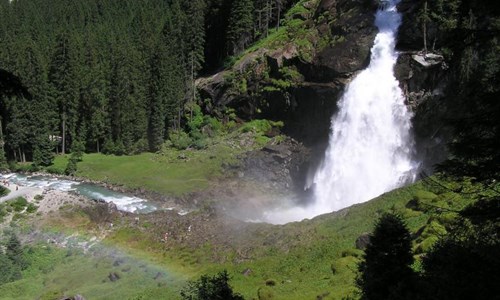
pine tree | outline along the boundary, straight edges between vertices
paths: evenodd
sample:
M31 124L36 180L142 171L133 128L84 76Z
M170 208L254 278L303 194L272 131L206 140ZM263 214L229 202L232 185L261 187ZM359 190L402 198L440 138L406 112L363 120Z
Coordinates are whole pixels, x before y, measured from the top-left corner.
M392 214L385 214L379 220L376 225L373 233L370 238L370 242L365 251L364 261L359 264L360 275L357 279L357 284L361 291L362 295L362 299L373 300L410 299L408 294L411 290L411 287L414 274L410 266L413 262L413 257L411 249L411 236L406 226L400 217Z
M28 262L25 260L21 243L17 236L13 233L11 233L6 245L6 255L8 259L12 261L13 265L18 266L19 266L22 271L28 267Z
M36 169L41 166L49 166L53 163L54 157L53 148L54 150L54 144L50 140L48 134L38 136L35 143L33 153L33 165Z
M243 51L251 42L253 37L253 0L242 0L240 1L234 1L232 5L231 10L227 33L228 49L229 55L237 54Z
M77 90L75 82L73 81L75 76L73 63L70 51L70 41L67 33L62 33L57 37L56 48L50 66L49 77L52 87L52 96L58 105L60 115L62 143L62 153L66 153L67 139L68 132L73 138L76 134L76 120L77 116L76 112L77 104Z

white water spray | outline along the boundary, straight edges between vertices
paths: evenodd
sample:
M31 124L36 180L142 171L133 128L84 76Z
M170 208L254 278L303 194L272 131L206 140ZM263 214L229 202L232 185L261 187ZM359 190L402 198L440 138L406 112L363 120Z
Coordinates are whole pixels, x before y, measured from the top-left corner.
M363 71L347 86L344 94L338 103L339 111L332 119L330 140L324 161L314 177L314 190L315 202L307 207L301 208L297 207L280 212L276 211L266 214L266 219L274 223L282 223L316 216L369 200L383 193L398 187L414 179L411 171L416 169L416 164L412 161L413 141L411 134L411 115L404 103L404 96L392 71L399 55L395 51L395 43L397 32L402 19L395 6L401 0L390 0L377 12L375 23L379 30L372 48L370 65Z

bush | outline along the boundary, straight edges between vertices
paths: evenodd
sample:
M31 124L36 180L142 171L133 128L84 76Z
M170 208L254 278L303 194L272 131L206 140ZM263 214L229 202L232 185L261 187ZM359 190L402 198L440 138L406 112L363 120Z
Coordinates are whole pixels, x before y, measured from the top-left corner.
M50 166L45 169L46 172L51 174L62 175L64 174L64 171L54 166Z
M0 186L0 197L7 195L9 192L10 191L6 188L2 186Z
M102 147L102 150L101 150L103 154L113 154L115 151L115 145L112 139L106 139Z
M9 203L10 205L14 210L14 211L19 212L23 210L28 204L28 202L25 198L21 197L19 197L14 200L13 200Z
M38 207L32 203L29 203L27 207L27 212L29 213L33 213L37 211Z
M179 150L183 150L188 148L192 143L192 139L190 138L188 134L182 131L173 131L169 133L169 138L172 143L173 147L174 147Z
M202 275L198 280L189 282L187 286L183 289L182 289L180 294L182 299L187 300L218 300L216 299L225 300L241 300L245 299L238 293L234 293L229 283L230 278L226 270L225 270L211 277L207 275Z
M68 161L66 168L64 172L67 175L71 176L75 174L77 170L77 159L75 159L72 155Z
M274 295L272 290L270 288L266 287L263 287L258 289L258 299L261 300L270 300L274 299Z

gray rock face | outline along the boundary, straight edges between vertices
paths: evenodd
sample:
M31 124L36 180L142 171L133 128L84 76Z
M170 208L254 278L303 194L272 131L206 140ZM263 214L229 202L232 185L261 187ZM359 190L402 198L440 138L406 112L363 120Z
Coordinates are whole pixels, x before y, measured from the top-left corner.
M356 249L365 250L367 246L370 242L370 234L368 233L364 233L358 237L355 242Z
M198 79L197 84L203 99L210 98L212 105L204 110L215 114L227 107L233 107L242 119L265 118L279 120L283 120L285 124L284 133L309 146L325 143L328 138L330 119L336 109L336 103L343 88L353 74L367 66L369 62L370 52L376 32L374 17L378 2L371 0L322 0L306 21L315 26L318 32L317 40L327 36L332 37L332 42L310 51L311 60L306 61L302 59L296 45L289 43L278 49L271 50L262 48L244 57L232 68L209 77ZM292 68L300 72L300 79L287 89L266 90L262 88L266 81L266 76L279 77L279 70L284 67ZM230 85L242 78L235 79L231 73L244 76L246 89L236 89Z
M243 160L243 165L241 168L242 177L249 180L260 183L267 188L281 190L296 189L300 190L303 186L300 176L301 172L301 165L308 160L309 151L301 144L288 138L287 140L277 145L267 145L260 151L254 151L247 153Z

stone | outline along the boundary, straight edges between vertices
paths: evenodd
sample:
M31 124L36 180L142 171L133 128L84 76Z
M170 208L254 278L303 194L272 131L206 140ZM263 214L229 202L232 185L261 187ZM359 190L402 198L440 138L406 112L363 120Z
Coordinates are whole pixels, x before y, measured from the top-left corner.
M370 242L370 234L368 233L364 233L358 237L355 242L355 245L357 249L361 250L365 250L367 246Z
M253 271L249 268L246 268L242 273L242 275L247 277L252 274Z
M431 53L426 53L428 54L421 53L423 54L418 54L412 55L412 59L416 62L421 66L425 68L430 68L437 65L441 65L444 61L444 57L440 55Z
M108 277L111 282L114 282L120 279L120 278L119 274L115 272L110 272L112 273L109 273Z

